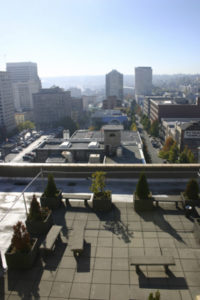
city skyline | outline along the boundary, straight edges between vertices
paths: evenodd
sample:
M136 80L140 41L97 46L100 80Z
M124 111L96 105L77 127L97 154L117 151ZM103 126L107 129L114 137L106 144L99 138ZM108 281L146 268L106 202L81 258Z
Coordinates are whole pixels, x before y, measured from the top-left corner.
M155 74L196 74L200 72L200 62L198 58L200 47L198 36L198 30L200 23L198 15L200 8L200 2L193 0L174 0L154 0L150 1L146 0L137 1L125 0L94 0L75 0L43 1L37 2L9 0L1 4L2 13L0 30L1 36L0 70L4 70L7 62L36 62L38 66L38 73L40 77L76 76L89 75L100 75L107 74L110 70L115 69L124 74L133 74L136 66L151 66Z

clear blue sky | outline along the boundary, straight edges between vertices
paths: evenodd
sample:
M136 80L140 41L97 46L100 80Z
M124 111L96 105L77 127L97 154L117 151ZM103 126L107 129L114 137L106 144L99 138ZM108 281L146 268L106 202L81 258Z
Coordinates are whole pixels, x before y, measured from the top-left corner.
M30 0L7 0L1 2L0 31L0 69L5 69L5 62L30 61L37 62L40 76L89 75L104 74L115 68L125 74L133 74L135 66L152 66L154 74L193 73L200 73L200 0Z

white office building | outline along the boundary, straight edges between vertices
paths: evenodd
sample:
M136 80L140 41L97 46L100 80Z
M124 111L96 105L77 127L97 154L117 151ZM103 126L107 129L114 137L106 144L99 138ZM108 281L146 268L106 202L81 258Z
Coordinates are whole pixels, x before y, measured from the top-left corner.
M151 95L152 91L152 68L150 67L136 67L135 70L135 95L138 96L138 95L147 96Z
M7 63L6 68L7 66L7 71L10 79L12 83L12 87L13 91L15 108L16 111L25 111L30 110L33 108L33 104L32 93L36 93L40 90L41 86L41 82L38 76L37 69L37 65L36 63L28 62L20 62L18 63Z
M106 98L108 98L110 96L116 96L119 100L123 101L123 74L122 74L115 70L112 70L110 73L106 74Z

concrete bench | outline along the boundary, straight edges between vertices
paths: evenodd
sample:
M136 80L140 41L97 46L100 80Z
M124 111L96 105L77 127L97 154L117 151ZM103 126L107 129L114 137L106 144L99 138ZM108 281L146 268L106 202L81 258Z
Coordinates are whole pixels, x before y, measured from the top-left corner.
M149 266L156 266L163 265L165 268L166 273L168 270L168 266L171 265L175 265L175 261L173 257L161 256L154 257L150 256L138 256L130 258L130 265L132 265L136 266L136 271L139 271L139 267L140 265Z
M82 201L80 200L84 201L85 207L87 204L87 200L90 200L91 196L92 195L79 194L75 194L63 193L62 196L63 200L64 198L66 202L66 205L70 205L69 202L70 199L74 200L78 200Z
M84 248L84 227L78 227L73 230L73 232L72 239L70 245L70 250L73 252L74 256L78 256L83 252Z
M53 250L55 243L59 236L62 228L62 226L54 225L53 225L49 231L45 239L42 243L40 247L40 250L49 250L49 251Z
M156 207L160 206L159 205L159 202L166 203L175 203L176 208L178 208L178 203L181 203L183 207L184 203L184 202L182 198L178 196L172 196L164 198L165 197L154 197L156 196L152 197L155 198L152 200L156 202Z

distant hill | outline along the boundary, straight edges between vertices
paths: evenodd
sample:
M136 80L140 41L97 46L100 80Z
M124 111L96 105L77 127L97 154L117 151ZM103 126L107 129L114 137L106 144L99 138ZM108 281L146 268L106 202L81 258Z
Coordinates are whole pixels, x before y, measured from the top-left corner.
M58 86L62 88L67 89L71 87L77 87L82 89L89 89L87 88L94 90L104 89L105 87L105 76L103 75L96 75L92 76L86 75L88 76L73 76L51 77L45 77L41 79L42 81L42 87L44 88L48 88L54 85ZM193 75L189 74L179 74L169 75L165 74L167 75L153 75L153 84L157 85L161 85L164 81L166 83L177 82L180 84L189 84L194 81L197 80L199 81L200 75L198 74ZM134 75L124 75L124 86L127 87L134 87Z

